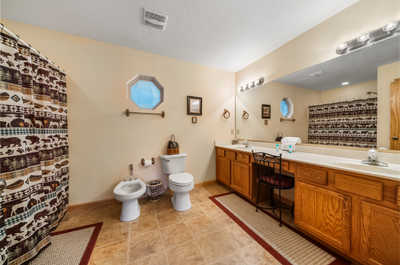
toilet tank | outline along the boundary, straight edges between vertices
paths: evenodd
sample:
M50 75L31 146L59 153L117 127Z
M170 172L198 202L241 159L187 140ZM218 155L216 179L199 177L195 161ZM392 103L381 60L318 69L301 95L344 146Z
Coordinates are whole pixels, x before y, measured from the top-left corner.
M172 174L177 173L184 172L185 168L185 162L187 155L185 154L179 154L175 155L161 155L160 157L162 165L162 169L163 173L168 174Z

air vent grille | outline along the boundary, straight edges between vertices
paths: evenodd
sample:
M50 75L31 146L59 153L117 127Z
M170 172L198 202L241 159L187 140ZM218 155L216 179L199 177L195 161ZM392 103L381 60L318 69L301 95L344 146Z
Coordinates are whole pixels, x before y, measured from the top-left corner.
M148 9L143 9L144 11L144 24L159 30L163 30L165 29L167 24L168 16L162 14L147 10Z

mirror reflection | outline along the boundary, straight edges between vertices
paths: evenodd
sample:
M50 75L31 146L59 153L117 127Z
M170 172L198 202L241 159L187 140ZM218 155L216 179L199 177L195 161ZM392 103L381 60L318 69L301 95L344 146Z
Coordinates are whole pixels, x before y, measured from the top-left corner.
M236 105L236 137L269 142L280 141L282 137L300 137L302 143L312 144L400 150L400 35L392 38L377 42L372 45L335 58L252 88L244 86L237 92ZM265 105L270 105L270 119L263 115ZM248 120L241 117L243 112L248 112Z

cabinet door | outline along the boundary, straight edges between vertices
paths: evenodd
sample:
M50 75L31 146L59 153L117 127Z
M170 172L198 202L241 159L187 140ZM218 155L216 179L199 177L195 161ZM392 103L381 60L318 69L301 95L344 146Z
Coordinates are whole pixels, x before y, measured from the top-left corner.
M250 164L233 161L232 172L231 187L237 191L238 192L247 197L250 197Z
M351 198L345 195L331 191L309 184L297 181L295 187L295 224L306 231L345 253L349 253L350 247L351 211Z
M400 264L400 212L370 203L362 201L361 204L361 254L366 264L374 264L396 265Z
M230 186L231 182L231 169L230 165L231 163L229 159L222 157L217 157L216 160L216 176L217 180L226 185Z

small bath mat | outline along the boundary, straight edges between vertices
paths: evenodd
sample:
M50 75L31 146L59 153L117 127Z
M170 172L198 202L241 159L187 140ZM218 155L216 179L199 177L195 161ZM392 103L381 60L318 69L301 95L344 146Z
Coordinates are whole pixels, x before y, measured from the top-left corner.
M89 225L52 233L51 244L45 249L35 258L28 264L35 265L87 265L101 229L102 223L97 223L95 224Z

